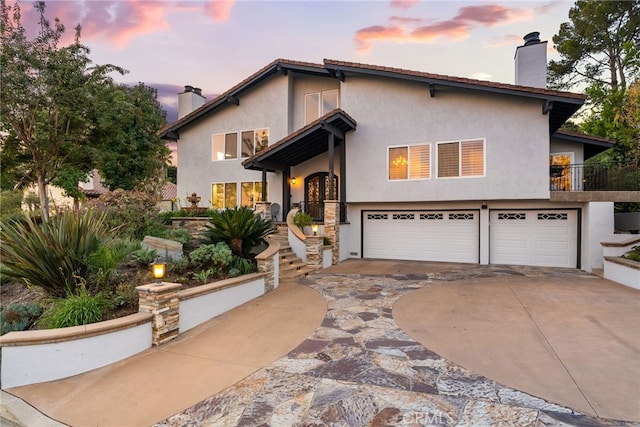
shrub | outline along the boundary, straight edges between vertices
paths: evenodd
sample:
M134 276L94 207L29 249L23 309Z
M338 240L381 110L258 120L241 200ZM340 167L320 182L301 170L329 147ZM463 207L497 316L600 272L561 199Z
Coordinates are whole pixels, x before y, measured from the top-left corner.
M206 236L211 243L226 242L229 246L234 254L240 256L248 257L252 248L263 241L269 235L276 231L271 220L266 220L255 214L252 209L245 207L240 208L228 209L216 211L211 215L210 222L207 226Z
M323 239L323 245L326 246L330 246L332 244L330 239L328 237L324 236Z
M624 256L624 258L625 258L636 261L640 261L640 246L634 246L631 251L627 252Z
M233 269L238 271L238 275L250 274L257 271L257 266L252 260L234 255L231 264L230 262L229 276L234 277L231 270Z
M125 284L121 283L116 286L110 299L111 299L112 305L116 308L120 308L132 305L138 300L138 293L135 287Z
M116 268L120 262L136 250L139 246L139 242L128 239L123 239L119 238L107 241L100 245L97 251L91 254L89 258L89 268L91 276L97 286L107 286L117 274Z
M222 241L216 244L204 244L190 253L189 258L193 267L200 269L207 269L213 267L217 268L220 271L226 271L233 258L233 255L228 245Z
M110 303L102 294L90 295L84 286L80 286L80 291L76 294L63 299L56 299L48 310L44 313L39 322L39 324L47 328L58 328L69 327L93 323L101 321L105 310L110 307Z
M120 228L122 235L140 240L144 237L146 230L156 225L160 220L158 209L156 205L156 195L140 191L126 191L120 189L102 194L97 200L88 201L87 205L102 212L106 215L106 222L113 228Z
M0 254L8 276L24 280L27 284L40 287L51 296L62 297L73 294L77 289L79 277L87 277L90 269L90 257L99 247L102 241L107 239L110 230L105 223L104 216L90 211L83 213L63 212L53 217L46 223L38 224L28 215L20 222L14 222L3 225L0 234L1 241Z
M228 274L231 278L240 276L241 274L240 270L236 268L230 268Z
M293 217L293 221L295 225L301 228L303 228L306 226L311 226L313 223L313 218L307 213L302 211L298 211Z
M11 304L3 309L0 313L0 335L3 335L9 332L16 331L22 331L28 329L41 314L42 310L39 304Z
M215 268L211 268L206 270L202 270L197 273L193 273L193 277L204 284L208 282L210 278L214 278L218 276L219 274L217 269Z
M161 236L156 236L162 238L176 241L181 243L184 245L191 241L191 236L187 230L180 228L166 228L164 232Z
M156 249L146 248L141 248L136 250L131 253L131 257L138 265L143 266L147 266L152 263L156 259L158 255Z

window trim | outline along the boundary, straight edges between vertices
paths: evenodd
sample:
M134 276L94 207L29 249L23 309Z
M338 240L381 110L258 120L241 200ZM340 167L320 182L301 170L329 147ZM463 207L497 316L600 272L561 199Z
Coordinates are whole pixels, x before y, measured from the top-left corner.
M238 140L242 138L241 137L238 132L220 132L211 134L211 162L228 161L232 161L241 159L242 158L237 156L239 152L241 156L241 141ZM222 135L224 138L225 150L224 155L225 153L225 159L218 159L214 158L215 153L214 148L214 136ZM232 134L236 134L236 157L230 158L226 158L226 136Z
M303 117L304 125L306 125L328 113L330 111L323 111L323 96L325 92L337 91L337 104L336 108L340 108L340 88L339 87L335 88L329 88L317 91L312 92L304 93L303 105L304 105ZM311 120L307 121L307 96L314 95L319 94L318 101L318 108L319 116Z
M236 205L230 208L233 208L238 206L238 189L239 183L236 181L220 181L218 182L211 182L210 187L211 188L210 192L211 198L210 203L211 209L215 209L220 210L229 208L226 204L226 184L236 184ZM224 206L220 208L214 206L214 201L213 186L221 183L224 193L223 198Z
M435 152L435 165L434 169L435 173L435 178L444 180L451 179L474 179L486 177L487 171L487 167L486 158L487 154L486 149L486 137L479 137L477 138L472 138L455 140L439 141L435 142L436 149ZM483 155L483 175L462 176L462 151L460 148L461 144L465 142L475 142L477 141L482 141ZM458 167L458 176L454 176L440 177L438 173L439 165L439 152L438 148L440 144L449 144L451 143L458 143L458 158L459 162Z
M387 182L396 182L419 181L424 181L431 180L433 176L433 148L432 150L433 142L419 142L421 143L406 144L402 144L387 146L386 155L386 160ZM415 146L429 146L429 178L409 178L410 174L409 165L410 167L410 147ZM389 166L390 160L390 149L395 148L407 148L407 163L407 179L390 179L390 170Z

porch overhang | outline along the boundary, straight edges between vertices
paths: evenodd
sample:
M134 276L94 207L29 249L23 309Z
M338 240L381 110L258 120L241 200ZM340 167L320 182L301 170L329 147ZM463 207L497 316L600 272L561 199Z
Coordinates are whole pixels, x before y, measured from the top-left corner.
M285 171L292 167L328 151L328 135L334 134L334 146L339 145L340 141L344 141L346 133L356 129L356 121L341 109L335 109L270 146L261 152L247 159L242 163L245 168L250 170Z

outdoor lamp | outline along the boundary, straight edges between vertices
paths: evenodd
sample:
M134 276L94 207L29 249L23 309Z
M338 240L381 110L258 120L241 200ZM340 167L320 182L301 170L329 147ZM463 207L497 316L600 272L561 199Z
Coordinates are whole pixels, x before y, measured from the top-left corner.
M296 183L296 179L297 178L293 177L290 179L290 183L293 185L297 184Z
M158 256L151 265L152 269L152 273L156 281L156 285L162 285L162 279L164 278L165 274L166 263L162 257Z
M318 225L316 224L312 224L311 229L312 227L313 234L314 236L317 235L318 227Z

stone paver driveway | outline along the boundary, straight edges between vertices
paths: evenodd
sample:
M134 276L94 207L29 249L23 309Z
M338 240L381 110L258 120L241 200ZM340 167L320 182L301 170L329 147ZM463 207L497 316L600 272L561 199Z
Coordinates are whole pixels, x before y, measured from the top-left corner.
M287 355L224 391L201 402L192 407L157 424L161 426L209 425L278 426L300 425L309 426L385 426L389 425L510 426L607 426L636 424L591 416L503 385L493 380L476 374L440 356L413 339L397 326L392 315L393 304L400 298L435 282L484 277L502 276L582 274L573 270L518 268L491 266L449 266L444 270L408 272L401 266L398 272L387 268L387 274L376 274L375 266L360 266L363 271L333 268L303 280L303 284L321 293L328 302L328 310L322 325L307 339Z

